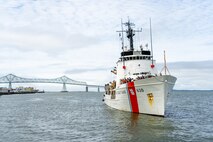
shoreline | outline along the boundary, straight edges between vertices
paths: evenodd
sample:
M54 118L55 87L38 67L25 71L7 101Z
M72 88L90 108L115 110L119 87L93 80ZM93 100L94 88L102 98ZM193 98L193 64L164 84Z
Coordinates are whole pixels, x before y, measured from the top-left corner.
M0 92L0 95L7 95L20 94L30 94L41 93L45 93L45 91L24 91L22 92Z

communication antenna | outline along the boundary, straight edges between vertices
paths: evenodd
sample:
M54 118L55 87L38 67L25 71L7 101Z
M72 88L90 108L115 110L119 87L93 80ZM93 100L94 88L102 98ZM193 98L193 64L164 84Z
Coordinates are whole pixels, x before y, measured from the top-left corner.
M124 37L123 32L125 32L123 29L124 22L123 24L122 19L121 17L121 31L116 31L119 32L119 36L121 36L121 39L122 49L124 53L124 47L125 49L124 44ZM123 64L123 69L126 69L124 58L124 56L122 56Z
M153 53L152 40L152 31L151 22L151 18L149 19L150 21L150 40L151 44L150 42L151 48L152 60L152 66L153 64Z
M122 17L121 19L121 27L122 33L121 31L122 37L122 48L124 52L124 43L123 30L123 26ZM125 65L124 56L122 57L123 59L122 58L123 61L123 68L125 68Z
M162 73L163 69L166 76L167 72L167 70L170 76L170 73L167 66L166 59L166 54L164 49L164 66L160 73Z
M122 48L124 52L124 43L123 32L122 33L121 31L122 37ZM121 26L122 32L123 30L123 23L121 18Z

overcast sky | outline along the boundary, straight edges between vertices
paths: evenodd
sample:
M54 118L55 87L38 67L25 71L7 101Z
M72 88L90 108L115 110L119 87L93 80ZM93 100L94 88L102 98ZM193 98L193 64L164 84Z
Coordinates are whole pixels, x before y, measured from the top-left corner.
M166 50L168 66L172 75L178 78L175 89L213 89L213 5L212 0L134 0L131 1L125 0L30 0L0 0L0 77L12 73L22 77L43 78L55 78L64 75L75 80L84 81L88 83L102 85L111 80L114 76L109 72L115 65L118 58L119 58L121 49L118 35L115 31L120 29L120 21L122 17L124 22L129 15L130 20L134 22L137 28L143 28L143 34L137 37L138 41L135 44L137 49L141 43L144 45L149 42L149 17L152 17L153 37L154 57L157 61L160 72L162 67L163 57L163 50ZM56 85L50 84L45 86L39 85L39 87L54 89Z

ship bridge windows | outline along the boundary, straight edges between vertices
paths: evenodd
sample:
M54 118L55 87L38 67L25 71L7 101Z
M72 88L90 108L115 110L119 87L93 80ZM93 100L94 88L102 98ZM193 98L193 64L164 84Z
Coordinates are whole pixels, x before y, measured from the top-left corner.
M135 60L149 60L152 58L149 56L134 56L132 57L122 57L121 56L120 61L124 61Z
M141 51L142 55L151 55L151 52L148 50L143 50Z
M141 73L133 73L133 75L139 75Z
M150 60L151 59L150 56L147 56L147 59Z

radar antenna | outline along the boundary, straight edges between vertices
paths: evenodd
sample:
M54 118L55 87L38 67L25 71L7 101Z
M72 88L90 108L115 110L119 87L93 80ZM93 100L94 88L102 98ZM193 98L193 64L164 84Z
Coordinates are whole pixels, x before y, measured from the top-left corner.
M133 37L135 34L135 32L142 32L142 27L141 30L134 30L133 31L132 26L135 26L135 24L130 22L130 20L127 21L129 22L122 23L121 21L121 24L127 26L128 27L127 30L123 30L123 26L121 27L122 29L121 31L117 31L117 32L121 32L122 34L122 48L124 48L124 45L123 32L126 32L127 36L128 40L129 38L130 47L130 51L134 51L133 41Z

